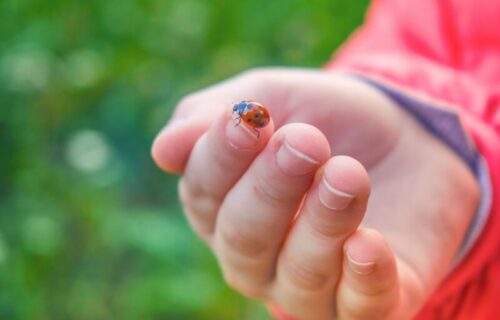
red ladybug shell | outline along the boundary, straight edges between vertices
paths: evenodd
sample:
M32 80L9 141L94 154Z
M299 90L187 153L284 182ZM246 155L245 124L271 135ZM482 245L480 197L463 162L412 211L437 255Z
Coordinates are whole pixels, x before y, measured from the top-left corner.
M265 127L270 121L270 113L265 107L258 103L254 102L249 102L252 108L244 110L240 116L243 122L252 127L257 129Z

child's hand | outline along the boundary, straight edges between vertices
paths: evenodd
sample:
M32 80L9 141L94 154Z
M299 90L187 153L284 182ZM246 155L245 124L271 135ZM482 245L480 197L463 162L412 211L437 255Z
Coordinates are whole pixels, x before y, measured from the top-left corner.
M448 271L476 206L479 191L473 177L461 160L378 91L358 81L330 73L300 70L270 69L250 72L189 96L180 103L170 125L158 135L153 147L153 157L163 170L183 174L179 189L187 216L196 233L207 242L217 256L227 282L241 293L277 304L290 314L300 319L405 319L412 316ZM242 124L236 127L231 117L231 105L244 99L252 99L269 107L274 122L261 130L259 139Z

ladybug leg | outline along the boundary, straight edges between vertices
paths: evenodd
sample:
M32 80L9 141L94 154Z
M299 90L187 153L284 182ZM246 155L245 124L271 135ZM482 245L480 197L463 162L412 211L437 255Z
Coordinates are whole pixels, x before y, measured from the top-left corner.
M237 124L236 122L235 127L241 124L242 119L240 115L237 119L236 117Z
M258 139L260 136L260 131L258 129L254 128L252 128L255 133L256 133Z

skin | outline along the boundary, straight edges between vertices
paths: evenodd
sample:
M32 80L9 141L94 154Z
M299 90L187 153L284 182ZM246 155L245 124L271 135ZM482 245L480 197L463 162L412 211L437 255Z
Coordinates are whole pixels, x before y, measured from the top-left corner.
M449 271L478 202L479 189L471 172L455 154L384 95L363 82L344 75L321 71L273 68L252 70L186 97L179 104L171 121L158 135L153 145L152 155L158 166L167 172L181 174L179 190L186 215L193 229L212 249L218 260L226 282L243 295L279 305L289 314L298 319L408 319L415 315L428 297ZM260 130L259 139L243 125L235 127L231 112L232 103L251 98L268 107L272 116L271 124Z

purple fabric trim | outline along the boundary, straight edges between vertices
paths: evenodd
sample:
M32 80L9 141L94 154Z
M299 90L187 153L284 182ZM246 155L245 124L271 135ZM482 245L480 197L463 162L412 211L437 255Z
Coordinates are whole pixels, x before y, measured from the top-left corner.
M456 113L425 103L407 95L393 88L381 84L373 80L357 76L355 77L375 87L384 93L395 102L416 118L427 130L440 139L458 155L461 157L474 174L480 186L481 192L481 197L480 202L464 238L460 249L455 258L455 264L459 262L472 246L480 234L489 215L491 203L491 188L488 169L483 159L465 132Z
M471 170L477 175L478 157L479 155L475 148L470 142L462 127L457 114L450 111L446 110L424 103L395 90L394 88L389 88L371 80L363 79L363 81L367 82L383 92L399 105L411 114L426 128L432 133L439 138L462 158Z

